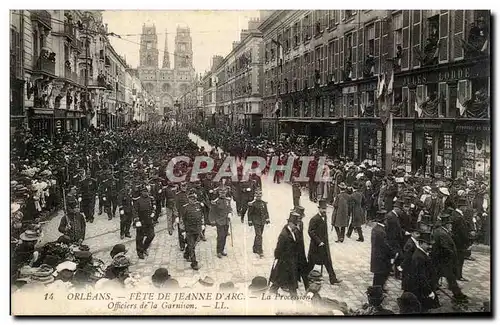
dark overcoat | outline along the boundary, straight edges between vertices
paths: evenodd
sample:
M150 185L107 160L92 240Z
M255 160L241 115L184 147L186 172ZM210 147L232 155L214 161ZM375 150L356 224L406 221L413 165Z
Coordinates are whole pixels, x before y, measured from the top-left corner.
M404 291L408 291L409 285L409 279L411 271L411 263L413 254L415 251L417 246L416 245L412 238L409 238L403 248L403 256L401 266L403 270L402 273L402 290Z
M349 207L349 202L350 196L347 192L342 192L337 195L334 201L333 208L334 208L332 216L332 224L336 227L347 227L349 219L348 217Z
M309 247L308 257L309 263L317 265L327 265L327 263L332 263L331 258L329 245L328 232L328 226L326 220L326 214L323 218L319 213L312 217L309 223L308 233L311 240ZM325 245L320 247L319 245L322 241Z
M370 271L373 273L389 273L391 268L390 260L393 258L395 253L392 251L391 247L388 243L387 238L385 227L377 223L372 229L371 238L371 250Z
M416 248L412 256L408 284L408 291L414 293L424 309L429 309L435 307L436 301L429 298L430 293L435 291L436 287L436 272L434 266L430 257L419 248Z
M292 289L297 289L300 276L298 270L298 240L292 236L292 234L286 225L280 233L275 251L274 250L275 264L271 271L270 282L280 287Z
M364 199L364 197L362 193L358 191L356 191L351 195L350 196L350 202L352 217L352 226L355 227L361 227L361 226L364 222L364 208L363 208L365 204Z
M433 233L434 243L432 246L432 252L431 254L433 262L436 267L438 275L443 276L450 274L454 274L458 262L457 255L457 250L454 242L449 232L442 227L435 229Z

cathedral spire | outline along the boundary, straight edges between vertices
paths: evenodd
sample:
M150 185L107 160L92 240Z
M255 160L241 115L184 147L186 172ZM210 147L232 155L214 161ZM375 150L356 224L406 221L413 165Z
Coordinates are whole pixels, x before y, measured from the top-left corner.
M164 53L162 69L170 69L170 56L168 52L168 36L167 29L165 29L165 42Z

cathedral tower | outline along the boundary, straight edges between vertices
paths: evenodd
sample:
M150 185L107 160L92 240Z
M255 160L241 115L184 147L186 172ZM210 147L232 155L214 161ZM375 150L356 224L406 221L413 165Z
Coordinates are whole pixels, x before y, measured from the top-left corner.
M165 69L170 69L170 55L168 52L168 36L167 29L165 29L165 41L164 52L162 68Z
M177 30L175 39L174 62L174 66L175 70L193 70L193 62L192 41L189 27L177 27Z
M158 68L159 52L157 46L158 40L157 38L155 25L151 26L146 26L144 23L142 30L141 40L140 44L140 67L145 67Z

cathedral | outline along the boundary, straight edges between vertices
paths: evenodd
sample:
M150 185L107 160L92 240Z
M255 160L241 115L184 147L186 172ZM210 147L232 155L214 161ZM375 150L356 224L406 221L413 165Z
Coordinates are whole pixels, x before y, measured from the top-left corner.
M159 66L159 59L158 38L155 25L149 26L143 24L140 46L140 63L138 69L139 78L147 92L154 96L160 114L163 115L173 109L176 100L181 101L182 96L186 93L193 82L195 78L195 71L193 67L193 62L192 41L189 27L177 27L175 39L175 47L173 55L168 50L168 34L165 30L165 43L163 60L161 68ZM172 69L170 59L173 56L174 64Z

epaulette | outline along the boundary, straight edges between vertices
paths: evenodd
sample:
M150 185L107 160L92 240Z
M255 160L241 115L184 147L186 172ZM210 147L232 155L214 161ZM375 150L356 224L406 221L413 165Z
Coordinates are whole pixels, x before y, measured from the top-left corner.
M250 205L254 203L255 201L255 199L253 200L249 202L248 201L248 205Z
M141 197L139 197L134 198L133 196L132 200L136 201L137 200Z
M182 207L185 207L189 205L189 203L185 203L187 204L182 205Z

